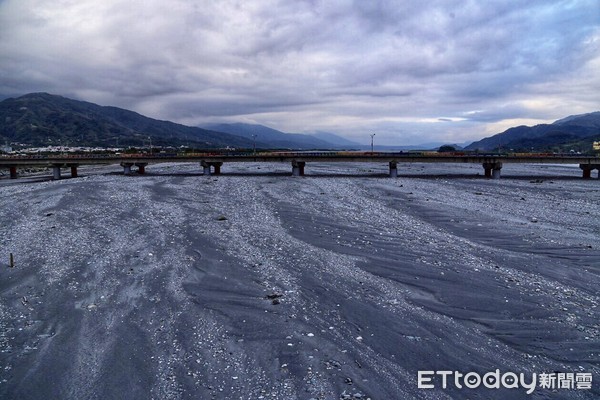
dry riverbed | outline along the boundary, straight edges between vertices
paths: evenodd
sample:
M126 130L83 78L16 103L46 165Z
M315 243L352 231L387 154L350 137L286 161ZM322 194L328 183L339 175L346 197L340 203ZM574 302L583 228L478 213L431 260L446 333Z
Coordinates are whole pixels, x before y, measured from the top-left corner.
M387 179L385 166L362 164L308 164L306 177L292 177L288 164L225 164L222 176L202 176L198 164L149 165L147 175L122 176L118 167L81 168L79 178L51 181L41 177L0 182L0 399L457 399L552 398L590 399L600 397L600 180L582 180L577 166L504 166L501 180L484 179L479 165L401 165L399 179ZM434 389L418 389L418 370L484 372L497 370L524 373L592 373L592 390L540 389L527 396L524 389L442 388L439 376ZM14 253L15 268L8 268L8 253Z

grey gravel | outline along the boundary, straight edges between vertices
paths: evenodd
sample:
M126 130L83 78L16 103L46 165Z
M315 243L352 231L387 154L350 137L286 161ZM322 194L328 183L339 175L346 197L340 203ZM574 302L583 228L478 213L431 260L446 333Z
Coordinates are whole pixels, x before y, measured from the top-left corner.
M484 179L480 165L400 165L399 179L386 178L386 165L356 164L307 164L305 177L292 177L289 164L224 164L222 176L205 177L197 164L150 165L145 176L121 176L118 167L81 168L79 178L50 181L43 174L15 181L0 179L0 399L360 399L446 399L559 398L590 399L600 397L600 314L599 309L600 235L599 180L581 180L578 166L504 166L501 180ZM417 389L417 370L491 371L495 369L518 372L593 372L593 390L536 391L532 397L516 390ZM9 251L15 255L15 268L7 268Z

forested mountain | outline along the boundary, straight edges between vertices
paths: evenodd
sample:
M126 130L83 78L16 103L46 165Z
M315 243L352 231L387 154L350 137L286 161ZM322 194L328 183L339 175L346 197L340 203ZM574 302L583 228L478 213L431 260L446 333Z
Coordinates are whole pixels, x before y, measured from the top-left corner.
M4 99L0 104L0 143L19 143L31 146L61 145L110 146L146 146L151 140L153 145L186 145L211 148L228 146L250 148L254 141L238 136L149 118L135 112L115 107L104 106L45 93L34 93L15 98ZM260 143L263 147L268 145Z
M592 142L600 140L600 112L593 112L588 114L574 115L558 120L551 124L543 124L532 126L521 126L510 128L503 132L468 145L467 150L498 150L528 151L532 149L536 151L567 151L572 150L584 152L590 151L592 147Z

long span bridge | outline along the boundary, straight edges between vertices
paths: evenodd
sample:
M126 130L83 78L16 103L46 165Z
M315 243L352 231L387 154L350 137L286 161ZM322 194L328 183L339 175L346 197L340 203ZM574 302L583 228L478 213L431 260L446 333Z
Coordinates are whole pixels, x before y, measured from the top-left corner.
M138 174L143 174L147 166L154 163L173 162L183 163L198 162L202 167L205 175L220 174L221 166L228 162L283 162L292 164L292 176L303 176L307 162L355 162L388 163L390 177L398 177L398 164L407 163L480 163L487 178L499 179L501 170L504 163L538 164L542 163L561 164L579 164L584 179L591 178L592 170L597 170L600 179L600 156L586 155L545 154L535 153L498 154L448 153L426 152L417 153L407 152L394 153L389 152L305 152L193 153L166 154L162 153L144 154L105 154L35 155L18 155L0 156L0 167L10 171L10 178L14 179L18 177L17 168L39 166L52 168L54 179L61 179L61 169L70 168L71 176L76 178L78 167L82 165L98 165L121 164L125 175L132 173L132 167L137 167Z

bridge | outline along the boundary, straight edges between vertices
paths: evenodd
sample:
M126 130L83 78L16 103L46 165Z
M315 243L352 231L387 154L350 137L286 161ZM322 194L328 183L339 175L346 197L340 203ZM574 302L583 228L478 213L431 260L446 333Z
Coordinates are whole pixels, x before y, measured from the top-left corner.
M499 179L503 164L508 163L537 164L579 164L584 180L592 177L592 171L598 170L598 176L600 180L600 156L536 153L494 154L418 152L349 152L321 151L319 152L258 152L238 153L234 152L216 153L190 153L168 154L161 153L147 154L106 154L96 155L92 154L52 155L32 155L28 156L18 155L0 156L0 168L9 169L12 180L18 178L18 168L38 166L52 168L54 179L61 179L61 169L70 168L71 177L77 177L79 165L98 165L121 164L125 175L131 174L135 165L139 174L144 174L148 164L169 162L184 163L199 162L205 175L220 174L222 164L229 162L282 162L292 164L292 176L303 176L306 164L312 162L354 162L387 163L389 167L389 177L398 177L398 164L407 163L476 163L482 166L485 177Z

